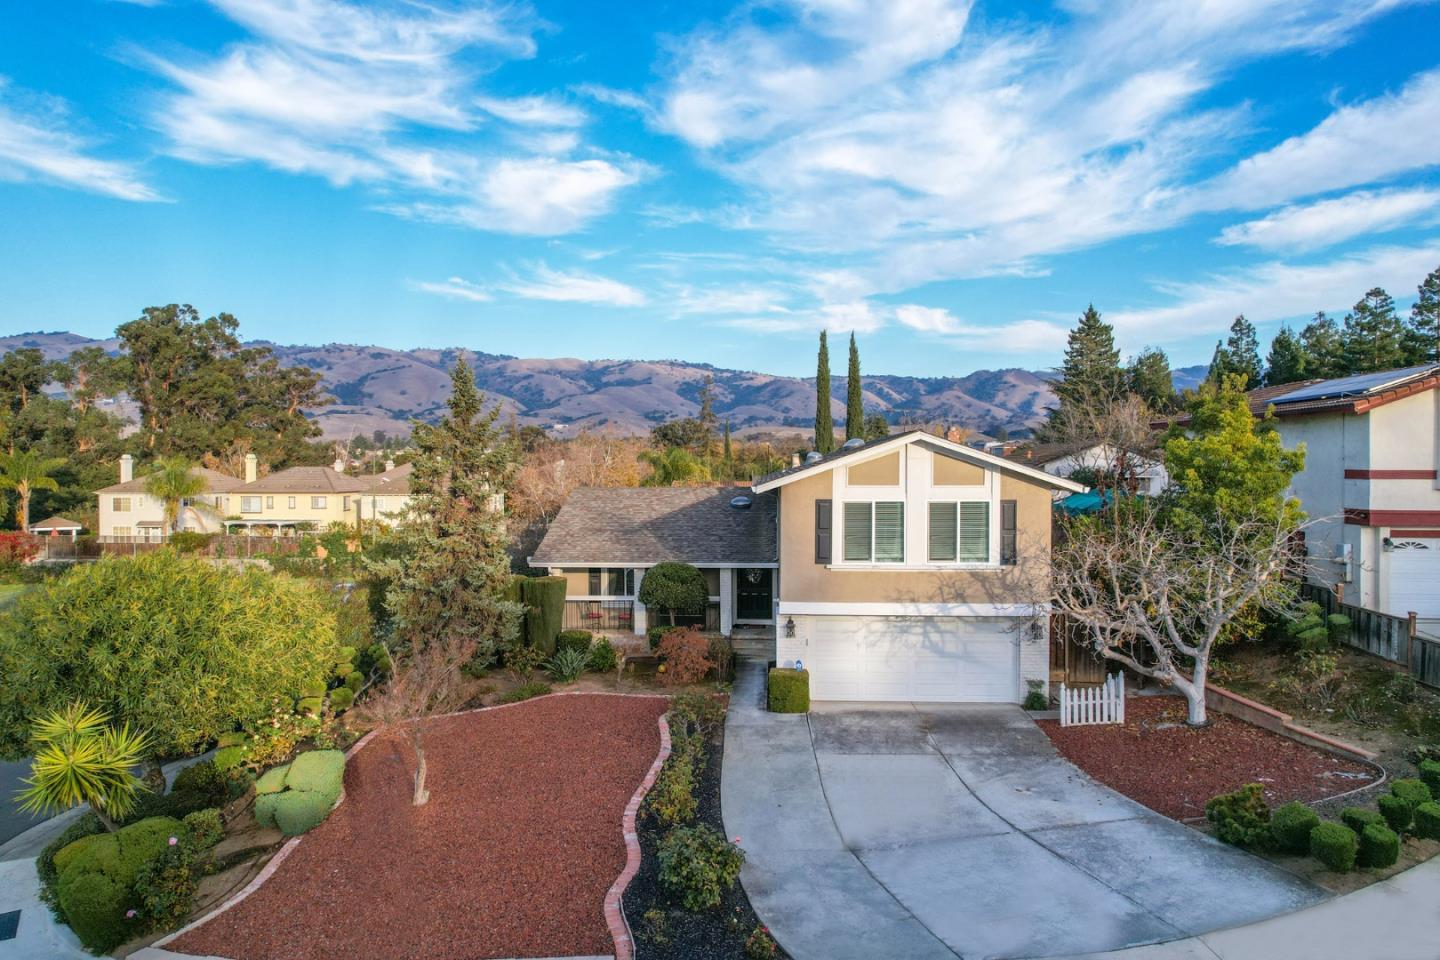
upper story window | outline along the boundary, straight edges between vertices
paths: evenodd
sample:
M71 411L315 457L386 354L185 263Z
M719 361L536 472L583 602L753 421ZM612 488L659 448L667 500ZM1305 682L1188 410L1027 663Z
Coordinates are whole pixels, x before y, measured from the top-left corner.
M311 508L318 510L325 509L327 505L327 499L323 496L311 496Z
M132 508L132 500L128 497L116 497L112 499L112 510L116 512L130 512Z
M348 512L350 508L350 497L347 495L342 498L342 511Z
M844 503L843 520L843 560L849 562L903 563L904 559L904 503L899 501L853 502Z
M928 540L927 559L932 562L989 563L989 524L990 504L985 501L963 501L959 502L933 502L928 505Z
M291 510L296 509L297 505L297 498L294 496L288 496L287 508Z
M273 509L274 505L274 497L270 495L265 496L265 505L266 509Z
M262 498L259 496L242 496L240 508L241 513L259 513L262 509Z

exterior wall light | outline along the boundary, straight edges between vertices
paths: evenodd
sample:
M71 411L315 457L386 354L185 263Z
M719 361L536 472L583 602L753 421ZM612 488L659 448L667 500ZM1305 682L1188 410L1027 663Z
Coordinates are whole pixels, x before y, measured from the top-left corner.
M784 627L786 638L794 638L796 634L796 626L793 617L787 617Z

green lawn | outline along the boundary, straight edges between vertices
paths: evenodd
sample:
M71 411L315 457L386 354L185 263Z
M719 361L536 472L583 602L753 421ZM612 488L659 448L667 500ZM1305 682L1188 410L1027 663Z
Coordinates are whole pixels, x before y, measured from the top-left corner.
M19 595L29 589L31 585L27 584L0 584L0 608L4 608L14 601Z

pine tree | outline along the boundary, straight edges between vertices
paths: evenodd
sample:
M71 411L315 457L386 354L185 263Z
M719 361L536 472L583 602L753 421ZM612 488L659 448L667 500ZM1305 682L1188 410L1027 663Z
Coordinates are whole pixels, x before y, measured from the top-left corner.
M1381 288L1372 288L1357 302L1345 319L1342 337L1342 348L1347 374L1372 372L1404 366L1407 358L1405 328L1395 311L1392 298Z
M1407 352L1407 364L1418 364L1440 362L1440 267L1429 274L1418 288L1418 296L1412 308L1406 330Z
M1341 332L1336 321L1322 311L1316 313L1315 318L1300 332L1300 341L1309 366L1307 373L1308 378L1327 379L1344 376L1347 372L1346 360L1344 356Z
M1110 397L1119 392L1123 382L1123 374L1119 362L1120 354L1114 343L1114 328L1102 321L1101 316L1091 303L1080 318L1077 326L1068 336L1066 353L1059 371L1061 378L1053 387L1062 404L1084 404L1097 397Z
M1153 410L1166 413L1174 406L1175 396L1172 374L1167 355L1160 349L1148 347L1131 359L1126 371L1127 386L1129 391L1137 395Z
M833 451L835 447L834 430L831 409L830 372L827 333L822 330L820 334L818 355L817 359L815 433L815 450L823 454Z
M860 361L854 333L851 333L849 348L849 364L847 376L847 394L846 439L865 439L865 429L860 366Z
M1204 383L1214 386L1222 384L1227 376L1233 372L1233 365L1228 351L1223 341L1217 341Z
M1234 321L1230 329L1230 335L1226 343L1226 350L1230 372L1245 375L1247 389L1258 387L1261 381L1261 367L1257 335L1254 327L1242 313Z
M1309 378L1313 362L1300 339L1289 327L1283 325L1272 340L1266 362L1265 385L1274 386L1301 381Z

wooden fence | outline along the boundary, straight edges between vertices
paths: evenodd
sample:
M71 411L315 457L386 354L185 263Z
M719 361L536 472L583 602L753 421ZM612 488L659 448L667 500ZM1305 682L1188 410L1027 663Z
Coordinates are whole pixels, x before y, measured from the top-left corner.
M1414 679L1429 686L1440 688L1440 639L1419 632L1414 617L1401 617L1341 602L1332 591L1322 586L1306 582L1301 585L1301 595L1319 604L1326 615L1341 614L1351 620L1351 629L1347 639L1349 645L1376 656L1403 665Z
M1125 685L1123 672L1109 676L1101 686L1073 689L1062 683L1059 690L1060 722L1063 726L1110 724L1123 724L1125 717Z
M1052 682L1062 682L1072 686L1097 686L1105 681L1109 671L1109 666L1104 658L1100 657L1086 640L1084 629L1062 614L1056 613L1051 615L1050 632L1051 641L1050 660L1050 678Z

